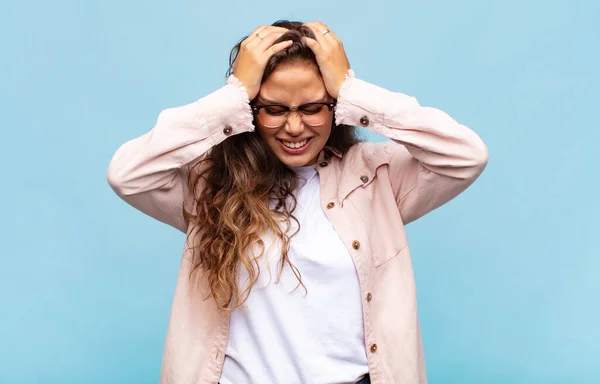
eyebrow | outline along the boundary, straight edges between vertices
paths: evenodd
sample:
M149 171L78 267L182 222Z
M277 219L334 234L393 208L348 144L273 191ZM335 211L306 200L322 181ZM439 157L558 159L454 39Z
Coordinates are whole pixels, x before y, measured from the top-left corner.
M283 105L286 106L283 103L267 99L259 95L257 98L261 101L267 104ZM326 94L324 95L316 100L317 101L312 101L305 103L300 104L300 105L312 103L323 102L329 102L326 100L328 95Z

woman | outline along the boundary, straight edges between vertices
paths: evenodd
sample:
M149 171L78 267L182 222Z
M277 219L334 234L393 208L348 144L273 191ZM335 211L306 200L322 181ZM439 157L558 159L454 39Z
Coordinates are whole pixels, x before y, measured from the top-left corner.
M191 104L162 111L152 131L123 145L115 154L108 169L108 182L122 198L136 208L185 232L187 237L169 325L161 376L161 383L377 383L426 383L426 378L418 320L414 279L404 226L436 208L466 189L485 168L488 156L486 147L476 134L438 109L420 106L414 98L377 87L354 77L340 39L323 23L280 22L259 27L232 50L227 85ZM390 138L388 143L375 144L358 141L353 126L359 125Z

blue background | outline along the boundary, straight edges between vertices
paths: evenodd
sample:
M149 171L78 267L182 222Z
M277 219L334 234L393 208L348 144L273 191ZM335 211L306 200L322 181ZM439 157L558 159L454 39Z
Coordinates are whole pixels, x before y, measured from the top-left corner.
M0 73L2 216L0 231L0 383L157 383L171 301L184 238L182 234L139 213L117 199L104 179L109 159L120 144L151 129L160 110L194 101L223 85L230 47L257 26L283 18L324 21L343 41L358 77L393 90L416 96L422 104L439 107L480 134L492 154L485 174L466 192L447 205L408 227L415 267L428 372L430 383L600 383L600 272L598 144L600 140L597 107L600 97L599 1L510 0L501 2L471 0L304 2L292 5L281 1L242 2L160 1L7 1L0 6Z

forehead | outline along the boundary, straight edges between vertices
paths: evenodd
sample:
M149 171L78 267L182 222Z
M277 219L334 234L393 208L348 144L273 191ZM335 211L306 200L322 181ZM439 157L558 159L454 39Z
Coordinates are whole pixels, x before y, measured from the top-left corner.
M273 72L261 85L259 95L262 99L266 99L288 105L296 105L321 99L327 95L325 86L315 66L311 64L301 63L295 63L282 66Z

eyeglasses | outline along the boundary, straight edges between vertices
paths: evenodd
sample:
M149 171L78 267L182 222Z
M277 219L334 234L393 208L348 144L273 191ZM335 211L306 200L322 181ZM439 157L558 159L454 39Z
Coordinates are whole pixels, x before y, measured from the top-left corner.
M278 128L285 125L291 112L298 112L304 124L314 127L322 125L327 121L329 114L335 106L337 102L314 102L303 104L299 106L287 106L278 104L258 105L251 108L262 125L268 128Z

